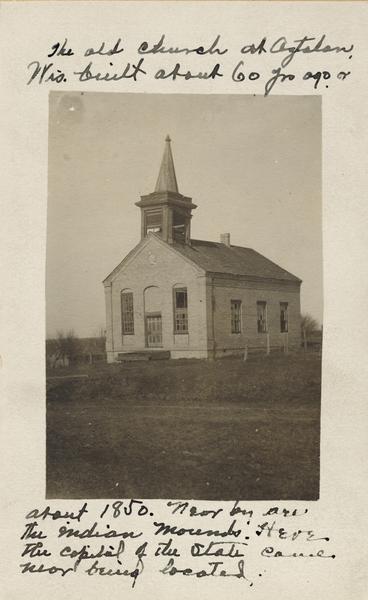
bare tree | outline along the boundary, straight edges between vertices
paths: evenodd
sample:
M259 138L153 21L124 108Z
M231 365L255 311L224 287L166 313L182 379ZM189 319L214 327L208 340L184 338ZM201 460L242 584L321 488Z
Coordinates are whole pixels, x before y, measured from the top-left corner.
M104 340L106 337L106 331L104 326L102 325L101 325L95 330L93 338L94 337L100 340Z
M79 348L78 338L76 336L73 330L69 330L69 331L65 333L62 331L57 331L57 351L58 357L64 360L67 359L71 363L75 362L78 354Z
M301 330L303 341L305 351L307 349L308 339L314 333L319 330L319 326L317 320L312 317L312 316L308 314L301 315Z
M93 338L89 346L93 348L95 352L99 353L104 352L105 348L106 337L106 333L105 329L103 325L101 325L94 331Z

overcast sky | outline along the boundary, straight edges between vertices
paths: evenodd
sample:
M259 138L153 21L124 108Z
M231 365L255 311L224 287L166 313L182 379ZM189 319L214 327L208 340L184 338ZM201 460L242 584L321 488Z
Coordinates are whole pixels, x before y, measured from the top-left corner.
M54 337L58 330L74 330L78 336L96 335L105 323L103 279L140 240L140 210L135 205L141 195L153 192L159 169L166 133L170 133L179 191L192 198L197 206L192 221L192 238L218 241L221 232L231 232L231 243L253 248L302 279L302 312L308 312L322 323L321 131L320 97L316 96L267 96L229 95L81 93L50 93L47 267L46 290L47 312L47 337Z

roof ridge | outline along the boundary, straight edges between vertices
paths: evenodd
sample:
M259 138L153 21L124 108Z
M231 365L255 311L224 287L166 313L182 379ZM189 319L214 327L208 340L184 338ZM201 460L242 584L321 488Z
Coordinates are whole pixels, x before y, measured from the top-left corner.
M232 244L228 245L218 241L205 240L195 239L191 239L191 242L197 242L209 244L213 244L219 246L229 248L239 248L249 250L253 250L254 252L258 252L254 250L254 249L247 246L240 246Z

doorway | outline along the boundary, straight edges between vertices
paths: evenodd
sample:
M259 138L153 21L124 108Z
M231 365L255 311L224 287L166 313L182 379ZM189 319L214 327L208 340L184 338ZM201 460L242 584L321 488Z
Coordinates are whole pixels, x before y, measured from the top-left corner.
M151 348L158 347L162 347L162 320L161 313L152 314L146 315L146 343L147 347Z

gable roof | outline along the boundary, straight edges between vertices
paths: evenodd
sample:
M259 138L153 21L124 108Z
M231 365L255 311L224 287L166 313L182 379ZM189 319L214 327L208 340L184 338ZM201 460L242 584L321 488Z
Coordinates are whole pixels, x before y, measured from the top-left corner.
M121 270L125 266L139 254L148 244L152 243L156 243L164 247L171 252L175 252L174 244L169 244L163 240L156 233L150 232L147 236L140 240L140 241L105 278L102 282L104 285L108 285ZM195 270L203 272L203 269L190 258L182 254L182 256Z
M175 243L172 245L174 249L188 259L192 261L207 272L239 276L244 276L260 278L268 278L301 283L300 279L257 252L254 249L237 246L228 246L222 243L199 240L191 240L191 245Z
M248 248L201 240L191 240L191 245L179 243L168 244L154 233L149 233L147 237L143 238L113 270L104 280L103 284L108 284L121 269L125 265L132 259L151 241L155 241L172 251L176 251L186 260L208 273L225 274L231 276L249 277L261 279L270 279L301 283L301 279L295 276L251 248Z

